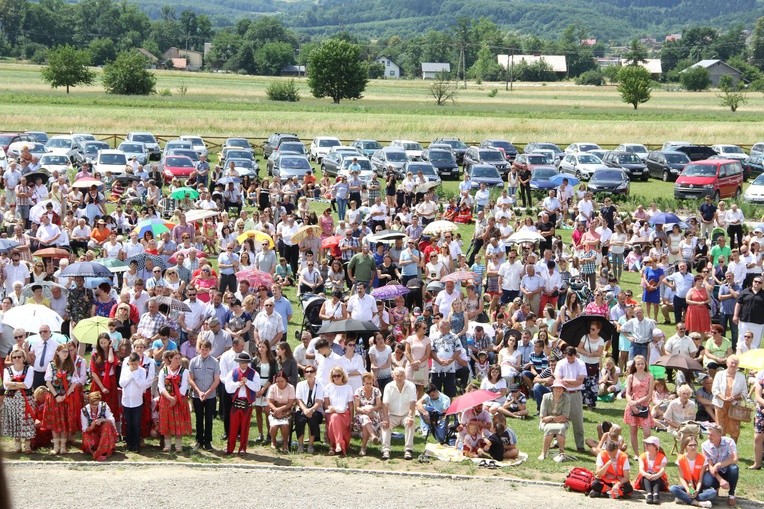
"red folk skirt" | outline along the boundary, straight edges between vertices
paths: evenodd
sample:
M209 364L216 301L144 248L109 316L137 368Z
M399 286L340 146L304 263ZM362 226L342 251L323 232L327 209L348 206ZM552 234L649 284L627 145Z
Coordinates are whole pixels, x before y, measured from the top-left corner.
M57 402L56 397L51 394L47 394L42 419L42 427L58 434L63 433L74 434L81 429L81 424L79 416L81 407L77 408L78 403L77 398L77 392L76 391L65 398L63 402Z
M115 451L117 439L117 433L114 425L109 420L95 427L88 431L83 432L82 439L82 449L85 454L91 454L94 459L104 458L112 455Z
M190 411L186 397L177 398L177 403L171 407L168 399L164 397L160 397L159 402L159 433L164 436L170 435L175 436L192 435L192 429Z

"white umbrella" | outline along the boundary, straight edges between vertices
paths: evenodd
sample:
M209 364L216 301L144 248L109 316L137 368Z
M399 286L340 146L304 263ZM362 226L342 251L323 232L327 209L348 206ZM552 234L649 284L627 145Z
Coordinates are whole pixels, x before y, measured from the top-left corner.
M64 344L68 342L69 338L65 335L54 331L51 335L51 339L55 341L60 344ZM43 340L39 334L35 334L30 336L26 340L29 344L31 346L38 342Z
M495 337L495 329L490 324L473 321L470 321L468 325L467 334L475 334L475 328L478 326L482 327L486 335L487 336L492 338Z
M69 291L66 287L57 283L48 281L41 281L43 282L31 283L27 285L22 288L23 295L29 298L33 296L32 287L37 285L42 286L43 296L49 299L52 298L52 287L59 287L66 296Z
M43 200L35 205L30 209L29 216L32 221L38 224L41 216L46 213L46 207L48 203L52 203L54 212L60 215L61 213L61 205L57 202L53 200Z
M427 225L423 230L423 234L428 235L439 235L443 233L452 232L456 231L459 228L456 224L450 221L440 220L436 220Z
M199 221L211 217L217 216L220 212L215 210L199 209L193 209L186 212L186 218L188 222Z
M507 241L511 243L530 243L547 240L542 235L536 232L525 230L527 231L519 231L513 234L508 237Z
M34 304L26 304L26 305L14 307L7 311L3 315L3 323L15 328L22 328L28 331L38 331L41 325L47 325L55 332L60 332L63 320L56 312L45 306Z

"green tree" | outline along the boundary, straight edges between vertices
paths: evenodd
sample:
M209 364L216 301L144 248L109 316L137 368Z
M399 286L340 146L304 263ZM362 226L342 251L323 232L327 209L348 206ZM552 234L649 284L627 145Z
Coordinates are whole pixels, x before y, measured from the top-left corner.
M111 94L130 95L147 95L155 93L156 78L154 74L146 69L146 60L139 52L133 51L120 53L114 62L105 66L103 71L102 80L106 92Z
M747 103L746 91L742 87L739 81L736 85L729 76L723 76L720 80L719 88L722 92L716 95L720 100L721 106L729 107L732 112L736 112L740 105Z
M624 60L625 58L627 66L636 66L647 61L648 55L647 50L637 39L633 39L630 44L629 48L624 55Z
M268 42L257 49L254 53L254 62L258 74L264 75L275 76L280 75L281 69L285 66L295 64L294 48L288 43L284 42Z
M360 46L344 41L330 38L310 53L308 68L308 85L313 95L318 98L330 96L335 104L339 104L342 99L360 99L368 81L368 73L367 64L360 59Z
M689 91L702 91L708 89L711 83L710 76L708 70L702 67L699 66L686 69L685 71L680 73L680 82L685 89Z
M470 69L472 77L479 81L495 81L502 78L503 72L503 68L498 64L496 56L485 43L478 52L477 59Z
M632 66L628 65L621 68L618 77L619 82L618 89L622 97L623 102L630 104L637 110L639 104L647 102L650 98L652 89L649 71L640 66Z
M436 74L436 78L428 88L429 93L435 100L438 106L444 105L446 102L450 101L454 104L457 93L458 83L451 80L449 72L441 72Z
M751 37L751 64L752 64L760 69L764 70L764 17L760 17L756 21Z
M88 46L88 50L92 56L92 65L100 66L112 61L116 58L117 51L113 41L108 38L97 38L92 40Z
M70 45L65 45L48 52L48 65L42 69L42 79L50 84L52 88L65 87L68 95L70 87L91 84L95 78L95 73L87 67L91 64L91 55L89 51L85 50L78 50Z
M385 66L380 62L372 62L368 64L368 75L370 79L381 79L385 77Z

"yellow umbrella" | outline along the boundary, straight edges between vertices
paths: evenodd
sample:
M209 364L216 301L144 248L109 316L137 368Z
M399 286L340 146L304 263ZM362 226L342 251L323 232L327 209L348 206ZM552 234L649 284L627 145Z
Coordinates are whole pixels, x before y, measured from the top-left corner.
M302 240L306 238L308 232L311 231L316 235L320 234L321 228L317 225L307 225L300 228L293 234L292 239L292 243L298 243L302 241Z
M740 356L739 368L747 369L760 370L764 369L764 349L757 348L759 349L752 349L747 351Z
M98 337L101 333L109 333L109 329L108 324L110 320L106 317L96 316L79 321L72 332L79 342L93 345L97 345Z
M267 234L261 231L249 230L239 235L237 238L238 243L241 244L247 239L251 238L258 242L268 241L270 248L274 248L275 244L272 238Z

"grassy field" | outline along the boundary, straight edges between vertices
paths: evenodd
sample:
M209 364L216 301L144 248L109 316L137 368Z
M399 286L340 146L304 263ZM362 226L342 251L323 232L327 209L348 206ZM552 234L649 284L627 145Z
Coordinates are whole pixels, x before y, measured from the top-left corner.
M460 90L456 104L437 108L428 96L426 81L372 81L361 101L345 101L339 105L310 97L305 80L298 80L304 99L295 104L269 102L264 89L275 78L157 71L157 90L173 94L144 97L115 97L104 94L100 85L74 89L71 95L50 88L39 79L39 67L4 63L0 65L0 101L3 105L3 130L44 130L50 132L126 133L131 130L148 130L160 135L199 134L210 137L245 136L261 141L269 132L294 131L306 142L316 135L334 135L346 140L365 137L383 140L406 138L424 141L449 134L473 143L488 137L501 137L520 143L543 139L563 144L585 140L608 146L628 141L659 145L668 139L685 139L701 143L731 142L750 145L764 138L764 125L759 121L764 110L764 96L750 94L748 105L734 115L720 106L714 92L690 93L655 90L652 100L635 111L622 103L614 87L591 88L562 84L516 84L514 92L504 92L504 84L469 84L467 90ZM525 478L560 481L571 465L536 461L542 441L535 419L510 422L520 438L521 449L529 454L529 461L521 466L501 471L481 471L471 464L438 463L424 465L401 461L401 443L395 449L398 459L381 463L377 447L371 447L368 458L335 459L322 456L276 455L266 447L251 448L257 461L306 466L329 466L345 468L375 468L467 474L510 475ZM632 204L671 199L674 185L652 180L646 183L632 183ZM585 413L587 438L596 436L596 424L604 419L621 422L624 402L617 401ZM761 476L743 470L738 494L764 501L764 489L759 482ZM742 465L748 465L753 454L751 425L745 425L739 443ZM291 343L302 321L302 310L292 288L286 292L295 310L287 335ZM170 456L178 461L229 462L219 454L193 452ZM118 454L114 459L126 461L169 457L150 446L142 456ZM625 272L622 284L640 295L638 275ZM460 226L466 249L472 234L473 225ZM222 424L216 420L215 447L221 449ZM444 194L454 193L458 185L453 181L443 183ZM493 99L486 94L494 87L500 91ZM590 466L593 458L581 458L580 464ZM690 213L696 205L685 202L685 212ZM325 204L313 203L313 209L320 213ZM423 450L422 439L417 439L417 453ZM569 242L570 231L563 231L563 238ZM670 333L674 326L660 326ZM671 447L664 433L661 437Z

